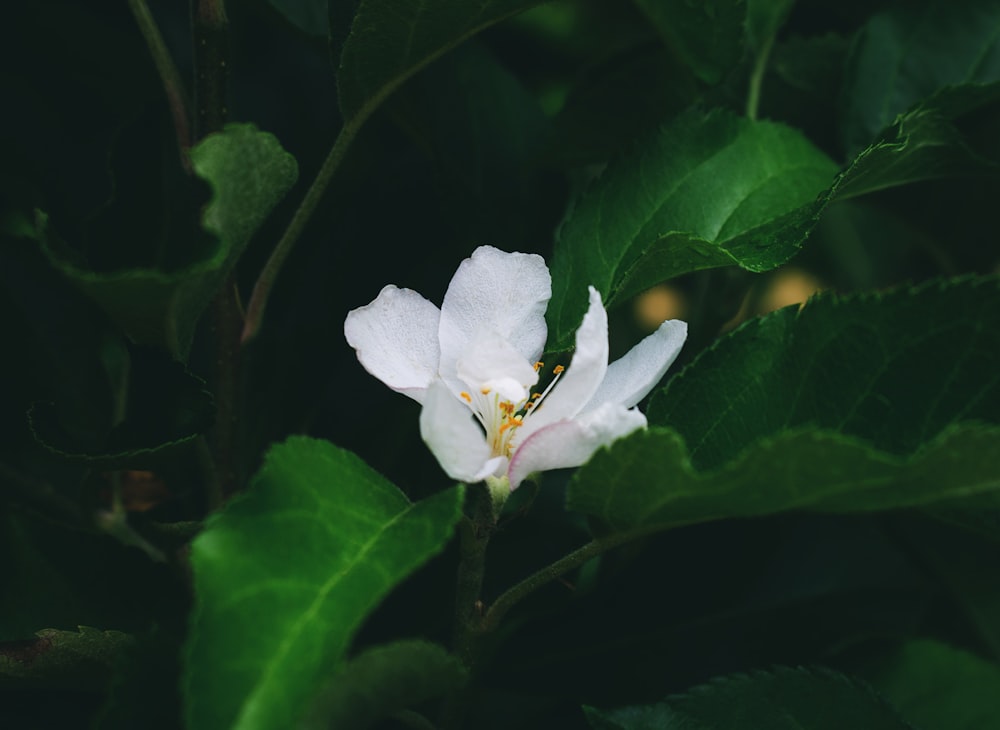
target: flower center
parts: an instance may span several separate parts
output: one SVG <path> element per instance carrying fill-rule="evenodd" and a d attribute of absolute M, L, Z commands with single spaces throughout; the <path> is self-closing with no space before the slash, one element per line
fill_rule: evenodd
<path fill-rule="evenodd" d="M 516 431 L 532 413 L 538 409 L 565 369 L 562 365 L 557 365 L 553 370 L 553 377 L 545 389 L 540 392 L 530 393 L 528 386 L 524 387 L 524 397 L 515 399 L 503 398 L 499 392 L 488 385 L 484 385 L 477 392 L 471 393 L 463 391 L 460 395 L 472 408 L 474 414 L 484 429 L 493 456 L 504 456 L 509 458 L 516 447 L 512 443 Z M 534 369 L 537 373 L 545 365 L 541 361 L 534 364 Z"/>

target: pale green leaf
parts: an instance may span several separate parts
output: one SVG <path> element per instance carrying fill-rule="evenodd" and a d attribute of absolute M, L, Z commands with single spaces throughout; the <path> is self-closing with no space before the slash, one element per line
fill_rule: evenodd
<path fill-rule="evenodd" d="M 208 136 L 189 152 L 196 173 L 210 184 L 214 194 L 202 218 L 203 228 L 217 237 L 217 243 L 198 260 L 178 269 L 137 268 L 106 272 L 92 271 L 54 252 L 51 246 L 44 246 L 49 259 L 82 290 L 101 306 L 114 321 L 137 343 L 159 346 L 180 357 L 186 356 L 199 318 L 270 211 L 297 179 L 296 162 L 271 135 L 245 124 L 228 126 L 223 132 Z M 47 239 L 45 216 L 40 221 L 40 238 Z"/>
<path fill-rule="evenodd" d="M 462 490 L 458 486 L 412 505 L 399 490 L 352 454 L 323 441 L 297 437 L 272 448 L 247 493 L 210 520 L 203 533 L 193 542 L 191 555 L 197 600 L 186 655 L 184 684 L 187 724 L 191 730 L 229 728 L 283 728 L 296 725 L 323 680 L 341 665 L 352 636 L 363 619 L 394 586 L 444 546 L 460 513 Z"/>

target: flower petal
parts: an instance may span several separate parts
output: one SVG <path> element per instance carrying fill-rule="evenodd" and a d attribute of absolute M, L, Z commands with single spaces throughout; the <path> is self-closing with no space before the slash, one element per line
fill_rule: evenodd
<path fill-rule="evenodd" d="M 505 458 L 491 459 L 491 451 L 482 431 L 474 420 L 470 409 L 453 395 L 448 386 L 436 379 L 426 390 L 420 417 L 420 428 L 423 439 L 437 459 L 443 469 L 451 478 L 470 483 L 477 482 L 496 472 Z"/>
<path fill-rule="evenodd" d="M 680 320 L 670 320 L 662 323 L 656 331 L 642 340 L 621 358 L 610 364 L 604 379 L 594 396 L 586 406 L 584 412 L 592 410 L 606 403 L 617 403 L 629 408 L 634 406 L 658 383 L 675 360 L 684 344 L 687 334 L 687 323 Z"/>
<path fill-rule="evenodd" d="M 538 375 L 533 366 L 507 341 L 497 334 L 485 334 L 477 339 L 457 362 L 457 374 L 460 381 L 474 392 L 485 388 L 499 393 L 501 399 L 517 403 L 524 401 L 528 395 L 528 389 L 538 381 Z"/>
<path fill-rule="evenodd" d="M 508 472 L 511 488 L 515 488 L 531 473 L 545 470 L 578 466 L 584 463 L 600 448 L 636 430 L 646 426 L 646 417 L 637 410 L 609 403 L 578 418 L 562 420 L 538 430 L 521 444 L 514 453 Z"/>
<path fill-rule="evenodd" d="M 356 350 L 358 359 L 366 370 L 391 388 L 422 403 L 426 388 L 436 376 L 440 356 L 437 338 L 440 315 L 438 308 L 415 291 L 389 285 L 384 287 L 376 299 L 369 304 L 349 312 L 344 325 L 344 333 L 349 344 Z"/>
<path fill-rule="evenodd" d="M 522 442 L 539 429 L 560 420 L 576 416 L 591 399 L 604 379 L 608 366 L 608 330 L 607 315 L 602 303 L 600 295 L 594 287 L 589 287 L 590 306 L 576 334 L 576 348 L 569 366 L 553 389 L 524 420 L 524 424 L 518 431 L 516 439 Z"/>
<path fill-rule="evenodd" d="M 481 246 L 460 265 L 450 283 L 442 304 L 439 334 L 441 357 L 439 373 L 453 385 L 458 360 L 482 333 L 496 333 L 512 344 L 525 359 L 532 362 L 538 359 L 544 346 L 547 332 L 544 315 L 551 292 L 551 279 L 543 258 L 535 254 L 509 253 L 487 246 Z"/>

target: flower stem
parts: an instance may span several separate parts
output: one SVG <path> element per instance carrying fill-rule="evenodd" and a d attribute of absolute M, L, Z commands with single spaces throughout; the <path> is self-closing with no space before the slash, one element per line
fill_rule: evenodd
<path fill-rule="evenodd" d="M 775 38 L 772 33 L 763 43 L 758 54 L 751 74 L 746 107 L 746 116 L 751 120 L 756 120 L 758 113 L 763 81 L 768 62 Z"/>
<path fill-rule="evenodd" d="M 129 7 L 149 50 L 164 88 L 173 121 L 181 162 L 185 170 L 190 174 L 192 170 L 188 156 L 188 151 L 191 146 L 191 138 L 190 121 L 187 107 L 185 90 L 178 71 L 168 50 L 164 40 L 145 0 L 128 0 Z"/>
<path fill-rule="evenodd" d="M 495 529 L 496 519 L 491 495 L 484 484 L 475 484 L 468 489 L 472 504 L 471 517 L 464 517 L 460 523 L 460 558 L 456 582 L 455 624 L 454 645 L 456 654 L 465 665 L 471 668 L 475 658 L 475 646 L 479 631 L 482 604 L 480 600 L 485 568 L 486 548 Z"/>
<path fill-rule="evenodd" d="M 506 591 L 492 604 L 479 623 L 478 632 L 487 633 L 495 630 L 509 610 L 520 601 L 536 590 L 567 572 L 582 565 L 591 559 L 609 550 L 639 537 L 640 533 L 624 532 L 614 534 L 603 538 L 595 539 L 538 571 Z"/>
<path fill-rule="evenodd" d="M 349 147 L 360 128 L 365 117 L 361 116 L 350 121 L 341 129 L 330 151 L 288 226 L 269 258 L 255 284 L 249 301 L 241 339 L 245 346 L 259 331 L 270 293 L 284 263 L 323 196 L 329 183 L 340 166 Z"/>

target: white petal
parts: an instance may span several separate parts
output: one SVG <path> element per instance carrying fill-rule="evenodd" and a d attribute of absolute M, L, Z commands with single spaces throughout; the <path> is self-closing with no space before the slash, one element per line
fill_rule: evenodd
<path fill-rule="evenodd" d="M 491 456 L 491 452 L 484 435 L 466 404 L 456 398 L 445 384 L 436 379 L 426 390 L 420 417 L 420 428 L 423 439 L 437 459 L 445 472 L 454 479 L 470 483 L 478 482 L 496 471 L 499 465 Z"/>
<path fill-rule="evenodd" d="M 476 249 L 471 258 L 464 260 L 453 277 L 443 300 L 439 330 L 441 353 L 440 373 L 447 380 L 453 380 L 457 361 L 480 335 L 486 333 L 497 333 L 512 344 L 525 359 L 533 362 L 538 359 L 544 346 L 547 332 L 544 315 L 551 292 L 551 279 L 543 258 L 533 254 L 507 253 L 487 245 Z"/>
<path fill-rule="evenodd" d="M 484 388 L 498 392 L 502 399 L 517 403 L 524 401 L 528 395 L 528 389 L 538 381 L 538 375 L 533 366 L 508 342 L 498 334 L 480 336 L 457 362 L 457 374 L 460 381 L 473 392 L 479 391 Z"/>
<path fill-rule="evenodd" d="M 615 403 L 630 408 L 638 403 L 660 380 L 679 354 L 687 335 L 687 323 L 680 320 L 671 320 L 663 322 L 656 331 L 642 340 L 622 357 L 609 365 L 605 378 L 584 411 L 590 411 L 606 403 Z"/>
<path fill-rule="evenodd" d="M 578 466 L 584 463 L 600 448 L 636 430 L 646 426 L 646 417 L 637 410 L 613 404 L 606 405 L 575 419 L 561 420 L 537 431 L 517 448 L 512 458 L 508 473 L 512 489 L 517 487 L 531 473 L 545 470 Z"/>
<path fill-rule="evenodd" d="M 604 378 L 608 367 L 608 330 L 607 315 L 598 292 L 589 286 L 590 306 L 576 335 L 576 349 L 568 367 L 552 390 L 524 420 L 524 425 L 517 431 L 516 440 L 522 441 L 541 428 L 560 420 L 576 416 L 591 399 Z"/>
<path fill-rule="evenodd" d="M 405 394 L 419 402 L 423 401 L 424 391 L 436 375 L 440 356 L 437 338 L 440 314 L 438 308 L 415 291 L 387 285 L 373 302 L 348 313 L 344 326 L 345 337 L 357 353 L 357 357 L 366 370 L 394 390 Z"/>

